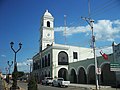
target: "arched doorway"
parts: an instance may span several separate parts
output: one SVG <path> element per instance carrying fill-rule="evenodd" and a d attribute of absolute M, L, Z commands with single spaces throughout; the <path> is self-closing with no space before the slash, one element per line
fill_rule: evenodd
<path fill-rule="evenodd" d="M 58 72 L 58 77 L 61 77 L 65 79 L 63 80 L 67 80 L 68 74 L 67 70 L 65 68 L 61 68 Z"/>
<path fill-rule="evenodd" d="M 115 72 L 111 71 L 110 70 L 110 64 L 106 63 L 108 64 L 104 64 L 101 69 L 101 84 L 104 85 L 114 85 L 116 80 L 116 77 Z"/>
<path fill-rule="evenodd" d="M 47 72 L 45 70 L 45 77 L 47 77 Z"/>
<path fill-rule="evenodd" d="M 77 77 L 76 73 L 74 69 L 72 69 L 70 75 L 70 82 L 73 83 L 77 83 Z"/>
<path fill-rule="evenodd" d="M 86 84 L 87 83 L 87 79 L 85 71 L 83 67 L 81 67 L 78 72 L 78 83 L 81 84 Z"/>
<path fill-rule="evenodd" d="M 50 70 L 48 73 L 48 77 L 50 77 Z"/>
<path fill-rule="evenodd" d="M 44 79 L 44 75 L 42 71 L 41 78 L 42 81 Z"/>
<path fill-rule="evenodd" d="M 88 76 L 88 83 L 91 84 L 95 84 L 95 66 L 91 66 L 89 67 Z"/>

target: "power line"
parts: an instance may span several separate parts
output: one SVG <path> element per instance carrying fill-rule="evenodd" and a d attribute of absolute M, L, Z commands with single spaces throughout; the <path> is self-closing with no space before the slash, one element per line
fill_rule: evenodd
<path fill-rule="evenodd" d="M 95 13 L 102 9 L 103 8 L 108 4 L 111 3 L 112 0 L 109 0 L 105 2 L 96 7 L 94 11 L 90 13 Z M 102 7 L 101 8 L 101 6 L 102 6 Z"/>
<path fill-rule="evenodd" d="M 97 10 L 94 12 L 92 12 L 94 13 L 90 15 L 93 17 L 96 17 L 104 13 L 108 12 L 113 9 L 115 8 L 113 7 L 117 7 L 117 3 L 112 4 L 114 3 L 112 2 L 110 3 L 109 3 L 101 8 Z"/>

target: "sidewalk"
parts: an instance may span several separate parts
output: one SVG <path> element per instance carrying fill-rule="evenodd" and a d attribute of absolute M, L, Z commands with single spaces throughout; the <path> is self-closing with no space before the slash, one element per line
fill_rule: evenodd
<path fill-rule="evenodd" d="M 6 90 L 10 90 L 10 88 L 12 85 L 12 83 L 8 84 L 5 80 L 2 81 L 3 85 L 2 84 L 3 88 L 3 89 L 0 88 L 0 90 Z M 22 89 L 21 86 L 19 90 L 24 90 L 26 89 Z"/>
<path fill-rule="evenodd" d="M 3 83 L 3 82 L 0 78 L 0 90 L 4 90 Z"/>
<path fill-rule="evenodd" d="M 9 90 L 8 87 L 8 86 L 5 80 L 0 80 L 1 85 L 0 86 L 0 90 Z"/>
<path fill-rule="evenodd" d="M 10 90 L 10 88 L 12 85 L 13 84 L 8 84 L 8 90 Z M 26 90 L 24 89 L 20 87 L 19 86 L 20 89 L 18 90 Z"/>
<path fill-rule="evenodd" d="M 87 90 L 87 89 L 90 90 L 95 90 L 96 89 L 96 85 L 83 84 L 75 84 L 71 83 L 69 86 L 73 87 L 77 87 L 84 88 Z M 109 86 L 100 86 L 99 88 L 101 89 L 106 88 L 112 88 Z"/>

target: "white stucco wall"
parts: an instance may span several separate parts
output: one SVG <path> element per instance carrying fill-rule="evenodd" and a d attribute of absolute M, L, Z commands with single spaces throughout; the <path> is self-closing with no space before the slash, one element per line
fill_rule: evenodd
<path fill-rule="evenodd" d="M 84 60 L 88 58 L 93 58 L 93 56 L 92 49 L 86 48 L 77 47 L 73 46 L 64 45 L 58 44 L 53 44 L 52 49 L 52 54 L 53 58 L 52 56 L 53 64 L 53 77 L 56 76 L 58 76 L 58 71 L 62 68 L 66 68 L 64 69 L 68 70 L 68 65 L 58 65 L 58 54 L 62 51 L 66 52 L 68 55 L 68 57 L 69 63 L 76 62 L 82 60 Z M 73 52 L 77 52 L 78 54 L 78 59 L 73 59 Z"/>
<path fill-rule="evenodd" d="M 93 58 L 94 57 L 93 50 L 94 49 L 80 47 L 73 46 L 65 45 L 57 44 L 53 44 L 53 48 L 58 50 L 57 51 L 57 53 L 55 50 L 54 54 L 57 54 L 61 51 L 65 51 L 68 55 L 69 59 L 69 63 L 70 63 L 83 60 L 90 58 Z M 78 59 L 73 59 L 73 52 L 77 52 L 78 54 Z"/>

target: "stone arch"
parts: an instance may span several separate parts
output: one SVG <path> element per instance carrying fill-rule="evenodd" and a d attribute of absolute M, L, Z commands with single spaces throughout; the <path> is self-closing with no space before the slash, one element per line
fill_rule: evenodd
<path fill-rule="evenodd" d="M 47 67 L 47 61 L 48 63 L 47 59 L 47 56 L 45 54 L 45 67 Z"/>
<path fill-rule="evenodd" d="M 61 68 L 58 72 L 58 77 L 61 77 L 65 79 L 63 80 L 67 80 L 68 74 L 68 73 L 67 69 L 63 68 Z"/>
<path fill-rule="evenodd" d="M 86 84 L 87 82 L 87 76 L 84 68 L 82 67 L 81 66 L 78 70 L 78 83 L 81 84 Z"/>
<path fill-rule="evenodd" d="M 92 65 L 88 68 L 88 84 L 95 84 L 95 67 L 96 66 Z"/>
<path fill-rule="evenodd" d="M 110 62 L 103 62 L 102 64 L 101 62 L 100 68 L 101 68 L 106 64 L 110 64 Z"/>
<path fill-rule="evenodd" d="M 69 70 L 68 74 L 71 74 L 71 70 L 74 69 L 76 74 L 77 74 L 77 72 L 75 68 L 73 67 L 72 66 Z"/>
<path fill-rule="evenodd" d="M 86 71 L 87 75 L 91 66 L 94 66 L 94 64 L 89 64 L 87 67 Z"/>
<path fill-rule="evenodd" d="M 83 68 L 85 71 L 85 73 L 87 73 L 85 67 L 83 66 L 79 66 L 77 69 L 77 73 L 78 75 L 78 71 L 81 69 L 79 68 Z"/>
<path fill-rule="evenodd" d="M 99 82 L 103 85 L 115 85 L 116 77 L 116 76 L 115 72 L 111 71 L 110 70 L 110 64 L 108 63 L 106 63 L 102 65 L 101 68 L 101 78 L 100 76 L 101 82 Z"/>
<path fill-rule="evenodd" d="M 71 83 L 77 83 L 77 78 L 76 71 L 73 69 L 71 69 L 69 77 Z"/>
<path fill-rule="evenodd" d="M 58 65 L 68 65 L 68 55 L 65 51 L 61 51 L 60 53 L 59 51 L 58 58 Z"/>
<path fill-rule="evenodd" d="M 50 57 L 51 57 L 49 52 L 48 57 L 48 66 L 50 66 L 50 60 L 51 62 Z"/>

